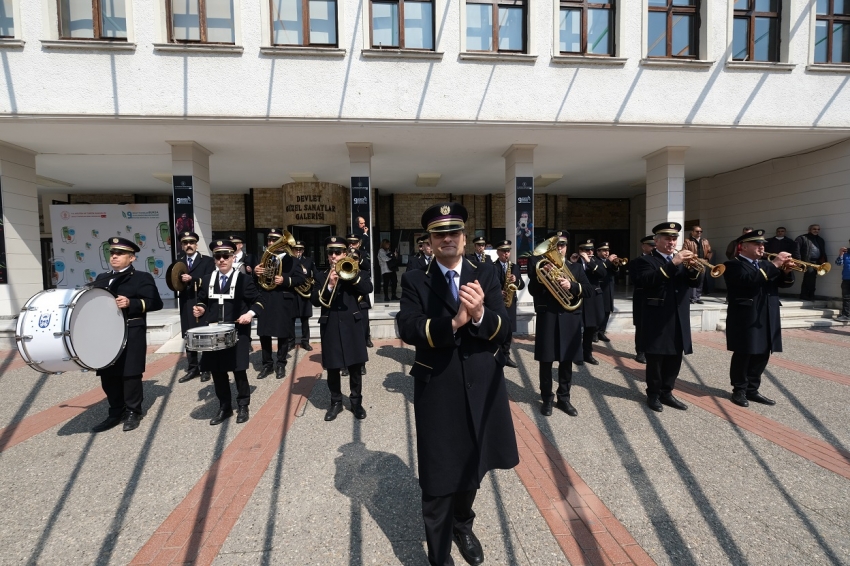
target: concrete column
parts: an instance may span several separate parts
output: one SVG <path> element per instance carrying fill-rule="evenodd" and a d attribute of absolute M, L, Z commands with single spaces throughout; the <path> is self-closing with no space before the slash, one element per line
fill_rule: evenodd
<path fill-rule="evenodd" d="M 210 188 L 209 157 L 213 153 L 194 141 L 168 141 L 172 148 L 172 176 L 193 176 L 194 218 L 195 231 L 199 237 L 199 251 L 206 255 L 210 254 L 208 244 L 212 236 Z M 180 249 L 179 242 L 176 249 Z"/>
<path fill-rule="evenodd" d="M 30 297 L 43 289 L 35 158 L 36 152 L 9 144 L 0 141 L 0 193 L 3 209 L 3 224 L 2 229 L 6 247 L 5 262 L 8 284 L 0 284 L 0 315 L 7 316 L 18 314 L 22 306 Z"/>
<path fill-rule="evenodd" d="M 372 143 L 368 142 L 347 142 L 350 162 L 350 177 L 364 177 L 368 179 L 369 211 L 369 217 L 367 223 L 369 242 L 370 246 L 368 253 L 374 267 L 374 255 L 380 243 L 379 236 L 373 233 L 373 226 L 375 218 L 374 195 L 371 183 L 371 159 L 374 153 Z M 374 305 L 374 296 L 381 284 L 381 275 L 379 271 L 374 271 L 372 279 L 374 290 L 370 295 L 370 299 Z M 356 232 L 357 227 L 353 222 L 351 211 L 348 215 L 349 221 L 353 223 L 350 227 L 352 232 Z M 347 205 L 347 210 L 352 211 L 352 195 L 349 189 L 349 197 Z M 397 289 L 396 293 L 401 292 Z"/>
<path fill-rule="evenodd" d="M 685 218 L 685 167 L 684 154 L 688 147 L 668 146 L 650 154 L 644 157 L 646 164 L 646 233 L 650 234 L 653 227 L 662 222 L 677 222 L 683 225 Z"/>
<path fill-rule="evenodd" d="M 516 212 L 517 208 L 516 179 L 522 177 L 534 178 L 533 155 L 537 144 L 513 144 L 503 155 L 505 162 L 505 216 L 506 238 L 513 242 L 511 261 L 516 263 L 517 257 L 517 248 L 516 235 L 513 229 L 517 224 Z M 536 225 L 533 215 L 533 204 L 531 221 Z"/>

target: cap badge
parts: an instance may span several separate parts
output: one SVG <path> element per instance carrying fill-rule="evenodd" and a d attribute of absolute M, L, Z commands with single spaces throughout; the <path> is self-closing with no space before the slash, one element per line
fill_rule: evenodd
<path fill-rule="evenodd" d="M 446 215 L 448 215 L 450 212 L 451 211 L 450 206 L 446 205 L 443 205 L 440 210 L 441 214 Z"/>
<path fill-rule="evenodd" d="M 119 242 L 118 238 L 113 238 L 112 241 L 112 243 L 117 243 L 115 244 L 119 243 Z"/>
<path fill-rule="evenodd" d="M 671 223 L 670 225 L 669 223 L 669 227 L 672 229 L 676 228 L 675 227 L 675 224 Z"/>
<path fill-rule="evenodd" d="M 216 242 L 216 245 L 220 246 L 223 245 L 223 242 L 219 240 L 219 241 Z"/>

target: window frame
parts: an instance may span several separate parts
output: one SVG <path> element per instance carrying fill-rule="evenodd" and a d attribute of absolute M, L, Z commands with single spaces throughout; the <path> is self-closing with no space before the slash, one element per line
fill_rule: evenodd
<path fill-rule="evenodd" d="M 117 42 L 129 42 L 130 32 L 130 20 L 129 15 L 126 19 L 127 27 L 126 33 L 128 37 L 113 37 L 103 36 L 102 21 L 102 0 L 91 0 L 93 24 L 92 29 L 93 33 L 93 37 L 72 37 L 63 35 L 62 20 L 62 12 L 63 2 L 71 0 L 56 0 L 56 8 L 58 39 L 64 41 L 94 41 Z M 129 14 L 129 10 L 125 2 L 125 13 Z"/>
<path fill-rule="evenodd" d="M 340 0 L 334 0 L 335 11 L 334 15 L 336 43 L 329 43 L 311 43 L 309 40 L 310 35 L 309 0 L 299 0 L 302 8 L 302 38 L 304 38 L 301 44 L 281 43 L 275 43 L 275 29 L 274 8 L 273 4 L 276 0 L 268 0 L 269 14 L 270 46 L 275 47 L 293 47 L 338 48 L 340 44 L 339 41 L 340 28 L 339 23 L 339 8 Z"/>
<path fill-rule="evenodd" d="M 18 30 L 19 26 L 18 5 L 17 0 L 11 0 L 11 8 L 12 28 L 13 32 L 12 35 L 0 35 L 0 42 L 8 42 L 19 38 Z"/>
<path fill-rule="evenodd" d="M 492 5 L 492 18 L 493 26 L 492 31 L 493 45 L 493 49 L 489 50 L 472 50 L 468 48 L 467 29 L 466 25 L 462 31 L 467 53 L 474 53 L 520 54 L 529 54 L 529 20 L 530 16 L 529 1 L 523 0 L 465 0 L 463 6 L 464 12 L 468 4 L 488 5 Z M 523 19 L 522 30 L 522 46 L 521 50 L 503 50 L 498 47 L 499 43 L 499 6 L 512 7 L 521 7 Z"/>
<path fill-rule="evenodd" d="M 776 0 L 777 4 L 777 12 L 757 12 L 755 9 L 756 0 L 748 0 L 748 8 L 744 10 L 734 9 L 734 0 L 732 0 L 733 8 L 732 44 L 734 47 L 734 24 L 736 19 L 747 19 L 748 23 L 747 36 L 747 58 L 743 59 L 736 59 L 733 51 L 731 61 L 752 62 L 780 62 L 782 49 L 782 0 Z M 756 18 L 768 18 L 776 20 L 776 39 L 775 52 L 770 54 L 768 59 L 764 60 L 759 60 L 753 59 L 755 52 L 755 26 Z"/>
<path fill-rule="evenodd" d="M 817 13 L 817 2 L 813 2 L 813 10 L 814 18 L 812 32 L 812 64 L 817 65 L 850 65 L 850 61 L 832 61 L 834 32 L 833 26 L 836 21 L 842 22 L 846 22 L 847 28 L 847 33 L 850 33 L 850 14 L 835 14 L 834 0 L 827 0 L 828 4 L 827 15 L 822 15 Z M 824 21 L 828 22 L 827 29 L 827 46 L 826 50 L 827 56 L 827 61 L 815 61 L 814 59 L 817 46 L 817 40 L 816 33 L 818 21 Z"/>
<path fill-rule="evenodd" d="M 180 40 L 174 39 L 174 18 L 172 0 L 165 0 L 166 12 L 167 38 L 167 43 L 178 45 L 216 45 L 233 46 L 237 45 L 238 32 L 237 25 L 237 15 L 239 7 L 239 3 L 234 0 L 233 28 L 234 42 L 213 42 L 207 41 L 207 19 L 206 0 L 197 0 L 198 4 L 199 20 L 199 40 Z"/>
<path fill-rule="evenodd" d="M 582 50 L 578 52 L 572 51 L 560 51 L 560 36 L 557 45 L 559 55 L 578 55 L 590 57 L 615 57 L 617 52 L 617 14 L 616 0 L 560 0 L 557 8 L 557 12 L 559 17 L 562 9 L 567 8 L 575 10 L 578 9 L 582 11 L 582 19 L 581 40 Z M 611 36 L 611 46 L 610 53 L 602 54 L 588 52 L 587 47 L 588 15 L 590 9 L 608 9 L 610 12 L 610 16 L 613 29 L 608 29 Z"/>
<path fill-rule="evenodd" d="M 437 40 L 436 33 L 436 0 L 369 0 L 369 14 L 368 18 L 369 32 L 369 49 L 378 50 L 398 50 L 424 52 L 435 52 Z M 432 48 L 405 47 L 404 6 L 405 2 L 419 4 L 431 4 L 431 26 Z M 374 44 L 373 7 L 376 1 L 381 4 L 396 4 L 398 7 L 398 22 L 399 28 L 398 33 L 399 45 L 395 46 L 382 46 Z"/>
<path fill-rule="evenodd" d="M 647 59 L 699 60 L 700 56 L 702 28 L 702 10 L 703 0 L 694 0 L 695 4 L 692 6 L 673 6 L 673 0 L 666 0 L 668 6 L 664 7 L 647 5 L 647 23 L 649 15 L 654 12 L 659 13 L 666 13 L 666 43 L 664 56 L 654 55 L 650 55 L 649 43 L 648 22 L 647 25 L 647 32 L 645 44 Z M 673 29 L 672 23 L 674 14 L 693 15 L 696 28 L 693 33 L 694 43 L 691 49 L 694 55 L 676 55 L 672 53 Z"/>

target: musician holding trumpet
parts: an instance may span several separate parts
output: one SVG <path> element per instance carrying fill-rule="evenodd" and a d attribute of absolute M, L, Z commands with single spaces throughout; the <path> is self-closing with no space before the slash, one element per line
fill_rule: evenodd
<path fill-rule="evenodd" d="M 506 357 L 506 366 L 516 368 L 517 364 L 511 357 L 512 334 L 517 331 L 517 307 L 516 292 L 525 288 L 525 284 L 522 278 L 519 265 L 510 261 L 512 242 L 508 240 L 503 240 L 497 244 L 498 261 L 495 263 L 510 323 L 510 331 L 501 347 Z"/>

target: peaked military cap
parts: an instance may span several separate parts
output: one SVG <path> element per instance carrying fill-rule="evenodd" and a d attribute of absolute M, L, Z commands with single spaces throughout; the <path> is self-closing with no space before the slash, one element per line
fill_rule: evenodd
<path fill-rule="evenodd" d="M 578 248 L 587 250 L 594 249 L 594 244 L 595 240 L 591 238 L 587 239 L 583 242 L 578 244 Z"/>
<path fill-rule="evenodd" d="M 181 233 L 180 242 L 195 241 L 195 242 L 199 241 L 199 237 L 197 233 L 186 231 Z"/>
<path fill-rule="evenodd" d="M 293 247 L 293 249 L 305 249 L 305 246 L 303 242 L 304 241 L 296 240 L 295 244 Z"/>
<path fill-rule="evenodd" d="M 503 240 L 497 243 L 497 250 L 511 250 L 512 246 L 512 242 L 509 240 Z"/>
<path fill-rule="evenodd" d="M 429 238 L 427 234 L 420 236 L 416 241 L 420 246 L 427 241 L 428 241 Z"/>
<path fill-rule="evenodd" d="M 760 243 L 766 243 L 767 241 L 765 237 L 765 230 L 761 229 L 756 229 L 743 234 L 735 240 L 739 243 L 751 242 Z"/>
<path fill-rule="evenodd" d="M 235 254 L 237 249 L 235 242 L 231 240 L 216 240 L 211 242 L 209 246 L 213 253 L 219 252 Z"/>
<path fill-rule="evenodd" d="M 681 224 L 674 222 L 664 222 L 655 226 L 652 230 L 653 234 L 657 235 L 678 236 L 682 228 Z"/>
<path fill-rule="evenodd" d="M 451 202 L 434 205 L 430 207 L 422 214 L 421 221 L 422 227 L 430 233 L 461 231 L 465 229 L 465 223 L 468 218 L 468 211 L 462 204 Z"/>
<path fill-rule="evenodd" d="M 595 249 L 600 250 L 609 250 L 609 243 L 607 242 L 603 242 Z"/>
<path fill-rule="evenodd" d="M 351 233 L 346 236 L 346 240 L 351 243 L 358 243 L 361 241 L 359 236 L 355 233 Z"/>
<path fill-rule="evenodd" d="M 653 235 L 648 235 L 642 238 L 641 237 L 640 243 L 642 244 L 646 244 L 650 245 L 654 247 L 656 246 Z"/>
<path fill-rule="evenodd" d="M 276 240 L 282 237 L 282 232 L 275 228 L 271 228 L 267 236 L 267 240 L 272 240 L 272 239 Z"/>
<path fill-rule="evenodd" d="M 559 241 L 565 241 L 565 242 L 569 241 L 570 235 L 569 231 L 563 230 L 559 230 L 548 233 L 549 238 L 553 237 L 557 237 Z"/>
<path fill-rule="evenodd" d="M 139 253 L 140 249 L 135 243 L 127 239 L 119 237 L 113 237 L 109 239 L 110 250 L 117 250 L 135 253 Z"/>
<path fill-rule="evenodd" d="M 329 249 L 332 248 L 347 249 L 348 247 L 346 240 L 340 236 L 328 236 L 324 241 L 325 247 Z"/>

